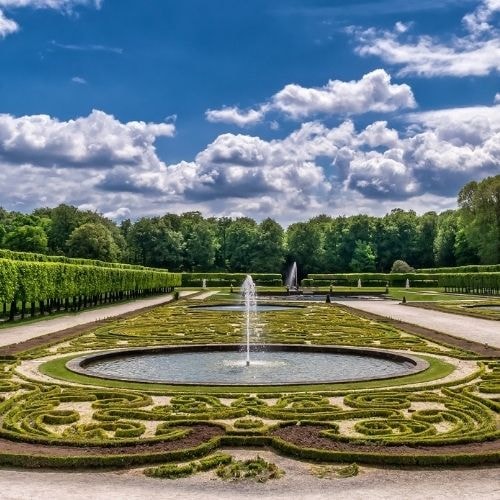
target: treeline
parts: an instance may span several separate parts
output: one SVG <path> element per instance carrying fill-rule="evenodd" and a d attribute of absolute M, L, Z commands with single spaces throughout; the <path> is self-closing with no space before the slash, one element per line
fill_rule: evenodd
<path fill-rule="evenodd" d="M 404 260 L 416 269 L 481 264 L 496 264 L 500 262 L 500 174 L 477 183 L 472 182 L 464 186 L 458 197 L 459 208 L 441 213 L 429 212 L 419 216 L 412 210 L 395 209 L 383 217 L 363 215 L 332 217 L 323 214 L 305 222 L 295 223 L 286 228 L 269 218 L 259 223 L 250 218 L 203 217 L 199 211 L 122 221 L 119 225 L 95 212 L 83 211 L 68 205 L 37 209 L 30 214 L 0 210 L 0 247 L 13 250 L 128 263 L 188 272 L 255 272 L 270 273 L 284 271 L 296 260 L 302 277 L 309 273 L 368 272 L 388 272 L 395 260 Z"/>

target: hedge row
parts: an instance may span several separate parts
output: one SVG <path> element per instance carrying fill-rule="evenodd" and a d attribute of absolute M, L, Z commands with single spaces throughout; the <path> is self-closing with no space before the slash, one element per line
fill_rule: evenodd
<path fill-rule="evenodd" d="M 150 268 L 139 265 L 111 262 L 107 262 L 93 259 L 71 258 L 63 256 L 57 256 L 26 252 L 18 252 L 5 249 L 0 249 L 0 259 L 34 262 L 48 262 L 81 265 L 88 265 L 102 267 L 124 269 L 147 270 L 154 270 L 160 272 L 167 272 L 168 269 Z"/>
<path fill-rule="evenodd" d="M 112 295 L 114 299 L 123 298 L 124 293 L 132 296 L 165 291 L 181 284 L 180 274 L 161 272 L 153 270 L 145 270 L 110 268 L 88 265 L 81 265 L 47 262 L 34 262 L 0 259 L 0 302 L 11 303 L 11 315 L 14 315 L 18 302 L 27 303 L 31 303 L 33 309 L 35 303 L 55 300 L 66 301 L 71 298 L 75 305 L 76 297 L 83 298 L 84 306 L 89 302 L 102 302 L 103 296 L 106 300 Z"/>
<path fill-rule="evenodd" d="M 405 286 L 407 278 L 413 286 L 438 286 L 438 276 L 434 274 L 400 273 L 336 273 L 334 274 L 309 274 L 306 278 L 302 280 L 302 286 L 306 287 L 335 285 L 350 286 L 357 286 L 359 279 L 363 286 L 384 286 L 388 284 L 391 286 Z"/>
<path fill-rule="evenodd" d="M 440 274 L 443 273 L 481 273 L 500 272 L 500 264 L 495 264 L 493 265 L 471 265 L 452 267 L 427 268 L 417 269 L 416 273 L 436 273 Z"/>
<path fill-rule="evenodd" d="M 417 287 L 422 286 L 433 286 L 443 288 L 447 291 L 457 291 L 463 293 L 476 293 L 497 295 L 500 291 L 500 272 L 492 272 L 448 273 L 426 273 L 360 273 L 338 274 L 309 274 L 307 278 L 302 281 L 302 286 L 309 287 L 335 285 L 357 286 L 359 279 L 363 286 L 382 286 L 387 284 L 391 286 L 404 286 L 407 279 L 411 286 Z"/>
<path fill-rule="evenodd" d="M 247 273 L 182 273 L 182 286 L 189 287 L 197 287 L 202 286 L 203 280 L 206 280 L 206 286 L 241 286 L 247 275 Z M 281 274 L 251 273 L 252 278 L 257 285 L 266 286 L 282 286 L 282 278 Z"/>

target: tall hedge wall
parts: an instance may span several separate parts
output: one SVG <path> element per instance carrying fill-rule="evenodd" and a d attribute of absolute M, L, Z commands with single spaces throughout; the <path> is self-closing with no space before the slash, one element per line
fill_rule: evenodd
<path fill-rule="evenodd" d="M 309 274 L 307 278 L 302 281 L 302 286 L 308 286 L 312 287 L 317 286 L 339 285 L 356 286 L 359 279 L 364 286 L 384 286 L 387 282 L 391 286 L 404 286 L 407 279 L 410 281 L 411 286 L 434 286 L 443 288 L 447 291 L 454 291 L 464 293 L 491 294 L 498 295 L 500 290 L 500 272 L 490 272 L 450 273 L 360 273 L 338 274 Z"/>
<path fill-rule="evenodd" d="M 201 286 L 203 279 L 206 279 L 207 286 L 230 286 L 231 284 L 235 286 L 240 286 L 246 278 L 247 273 L 182 273 L 182 286 L 197 286 L 195 287 Z M 282 278 L 281 274 L 251 273 L 252 278 L 257 285 L 272 286 L 282 286 Z"/>
<path fill-rule="evenodd" d="M 43 301 L 51 299 L 63 299 L 78 296 L 95 296 L 100 294 L 141 290 L 154 290 L 173 287 L 181 284 L 181 274 L 145 269 L 123 269 L 119 268 L 49 262 L 43 262 L 0 259 L 0 302 L 10 302 L 15 301 L 30 302 Z"/>
<path fill-rule="evenodd" d="M 38 262 L 47 262 L 62 263 L 80 265 L 89 265 L 101 267 L 124 269 L 149 270 L 154 270 L 158 272 L 167 272 L 167 269 L 150 268 L 138 265 L 112 262 L 108 262 L 97 260 L 77 258 L 71 258 L 63 256 L 57 256 L 26 252 L 18 252 L 5 249 L 0 249 L 0 259 L 6 259 L 19 261 Z"/>
<path fill-rule="evenodd" d="M 485 273 L 500 272 L 500 264 L 496 264 L 494 265 L 471 265 L 452 267 L 429 268 L 417 269 L 416 272 L 419 273 L 436 273 L 440 274 L 445 273 Z"/>

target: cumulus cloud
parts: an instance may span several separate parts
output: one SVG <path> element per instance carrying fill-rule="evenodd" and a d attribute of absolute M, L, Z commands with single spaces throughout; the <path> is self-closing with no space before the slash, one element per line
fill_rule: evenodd
<path fill-rule="evenodd" d="M 244 127 L 250 125 L 255 125 L 263 120 L 265 113 L 264 109 L 254 110 L 253 109 L 247 110 L 242 110 L 237 107 L 225 107 L 218 110 L 207 110 L 205 114 L 206 118 L 209 122 L 217 123 L 217 122 L 234 124 L 240 127 Z"/>
<path fill-rule="evenodd" d="M 364 75 L 360 80 L 347 81 L 331 80 L 324 86 L 307 88 L 297 84 L 288 84 L 268 101 L 257 108 L 243 111 L 236 107 L 228 107 L 217 110 L 208 110 L 205 115 L 209 121 L 225 122 L 241 126 L 253 125 L 262 121 L 267 113 L 276 112 L 295 120 L 313 117 L 317 115 L 356 115 L 371 112 L 381 112 L 385 113 L 407 108 L 416 108 L 416 103 L 411 88 L 406 84 L 395 84 L 391 82 L 391 77 L 384 69 L 378 69 Z"/>
<path fill-rule="evenodd" d="M 457 191 L 466 182 L 500 172 L 500 123 L 498 109 L 482 106 L 482 113 L 466 108 L 407 114 L 407 130 L 397 131 L 386 121 L 376 121 L 359 130 L 350 119 L 333 128 L 318 121 L 306 122 L 284 137 L 270 140 L 247 134 L 222 134 L 204 148 L 190 161 L 168 164 L 158 157 L 153 143 L 158 136 L 172 136 L 173 124 L 123 123 L 103 112 L 93 112 L 90 116 L 63 122 L 44 116 L 14 118 L 8 115 L 0 115 L 0 197 L 6 206 L 27 208 L 64 202 L 93 207 L 116 218 L 198 209 L 207 214 L 224 215 L 244 214 L 259 218 L 272 216 L 283 222 L 301 219 L 320 213 L 352 213 L 360 211 L 383 213 L 397 204 L 403 208 L 412 206 L 426 210 L 453 206 Z"/>
<path fill-rule="evenodd" d="M 74 8 L 80 6 L 93 6 L 98 9 L 101 7 L 103 0 L 0 0 L 0 8 L 9 8 L 12 9 L 29 7 L 37 9 L 52 9 L 61 11 L 67 13 L 73 12 Z M 6 17 L 1 9 L 0 10 L 0 38 L 4 38 L 9 35 L 19 30 L 18 24 L 13 20 Z"/>
<path fill-rule="evenodd" d="M 373 28 L 365 29 L 351 27 L 348 31 L 354 35 L 357 44 L 356 52 L 363 56 L 377 56 L 387 63 L 400 66 L 399 75 L 407 75 L 412 74 L 425 77 L 444 76 L 483 76 L 500 70 L 500 31 L 496 25 L 489 22 L 500 12 L 500 0 L 484 0 L 475 11 L 468 14 L 463 18 L 462 23 L 465 29 L 463 36 L 456 36 L 447 41 L 426 35 L 418 36 L 411 36 L 408 32 L 407 26 L 398 22 L 392 31 Z"/>
<path fill-rule="evenodd" d="M 10 34 L 14 33 L 19 30 L 19 26 L 16 22 L 12 20 L 7 18 L 4 14 L 2 10 L 0 10 L 0 38 L 4 38 Z"/>
<path fill-rule="evenodd" d="M 112 116 L 100 111 L 94 110 L 89 116 L 67 121 L 60 121 L 47 115 L 37 115 L 18 117 L 6 114 L 0 114 L 0 159 L 11 164 L 30 164 L 42 166 L 67 167 L 90 167 L 108 168 L 118 165 L 140 165 L 157 160 L 154 148 L 154 142 L 158 136 L 171 137 L 175 131 L 175 125 L 164 123 L 148 123 L 137 121 L 122 123 Z"/>

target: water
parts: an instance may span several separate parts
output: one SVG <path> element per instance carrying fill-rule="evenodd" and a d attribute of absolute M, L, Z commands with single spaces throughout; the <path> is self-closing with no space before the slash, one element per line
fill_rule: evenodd
<path fill-rule="evenodd" d="M 298 290 L 298 283 L 297 266 L 296 262 L 294 262 L 288 275 L 286 281 L 286 286 L 290 289 L 294 290 Z"/>
<path fill-rule="evenodd" d="M 252 352 L 251 364 L 247 366 L 245 356 L 249 353 L 234 351 L 215 351 L 143 354 L 124 353 L 122 357 L 97 360 L 89 363 L 84 369 L 87 373 L 99 376 L 132 380 L 171 383 L 204 384 L 260 385 L 337 382 L 351 380 L 374 379 L 405 375 L 413 370 L 413 364 L 403 361 L 396 361 L 364 355 L 332 353 L 325 352 L 283 351 L 274 351 Z"/>
<path fill-rule="evenodd" d="M 245 319 L 246 349 L 246 365 L 250 366 L 250 338 L 255 330 L 255 322 L 257 299 L 256 288 L 251 276 L 247 275 L 241 287 L 241 295 L 244 303 Z"/>

